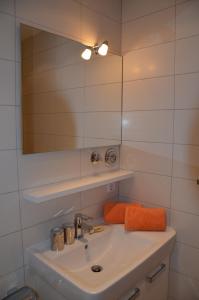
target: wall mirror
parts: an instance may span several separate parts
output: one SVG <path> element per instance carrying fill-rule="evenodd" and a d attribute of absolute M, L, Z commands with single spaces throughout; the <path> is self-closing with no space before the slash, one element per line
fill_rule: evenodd
<path fill-rule="evenodd" d="M 111 53 L 104 57 L 94 54 L 88 62 L 81 58 L 81 53 L 86 47 L 80 43 L 61 36 L 22 24 L 21 25 L 22 84 L 22 113 L 23 135 L 23 153 L 26 154 L 65 150 L 102 146 L 117 145 L 121 143 L 121 97 L 122 75 L 122 57 Z"/>

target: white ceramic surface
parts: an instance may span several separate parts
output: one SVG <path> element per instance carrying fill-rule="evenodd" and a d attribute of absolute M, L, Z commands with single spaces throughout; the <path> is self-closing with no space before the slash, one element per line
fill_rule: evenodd
<path fill-rule="evenodd" d="M 27 250 L 29 265 L 41 276 L 68 299 L 77 300 L 81 298 L 86 300 L 93 299 L 99 300 L 118 299 L 123 295 L 131 288 L 133 283 L 144 277 L 154 266 L 161 262 L 164 257 L 169 255 L 173 245 L 175 235 L 175 231 L 171 228 L 167 228 L 166 232 L 125 232 L 123 225 L 111 225 L 105 226 L 105 230 L 101 233 L 85 236 L 88 240 L 88 248 L 85 250 L 85 244 L 78 240 L 72 246 L 66 246 L 62 252 L 57 253 L 50 250 L 49 240 L 33 246 Z M 97 264 L 102 266 L 103 270 L 99 273 L 93 273 L 90 267 Z"/>

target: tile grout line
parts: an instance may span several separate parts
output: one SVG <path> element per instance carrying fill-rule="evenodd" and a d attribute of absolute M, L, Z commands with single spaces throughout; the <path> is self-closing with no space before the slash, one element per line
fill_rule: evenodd
<path fill-rule="evenodd" d="M 156 10 L 153 11 L 149 13 L 142 15 L 139 16 L 132 19 L 128 19 L 128 20 L 121 22 L 125 25 L 132 22 L 132 23 L 136 21 L 144 18 L 150 16 L 157 14 L 164 11 L 168 10 L 172 8 L 176 8 L 175 7 L 176 4 L 171 4 L 173 5 L 170 5 L 166 7 Z"/>
<path fill-rule="evenodd" d="M 17 170 L 17 174 L 18 196 L 19 204 L 18 202 L 19 208 L 19 215 L 20 227 L 21 247 L 21 251 L 22 251 L 21 255 L 22 259 L 23 275 L 24 285 L 25 283 L 25 267 L 24 269 L 25 264 L 25 260 L 24 253 L 25 253 L 23 237 L 22 227 L 22 212 L 21 201 L 20 184 L 20 180 L 19 161 L 19 154 L 17 149 L 16 150 Z M 17 58 L 17 45 L 18 47 L 17 38 L 17 29 L 16 10 L 16 1 L 14 1 L 15 21 L 15 118 L 16 130 L 15 128 L 16 134 L 16 148 L 17 148 L 18 142 L 18 121 L 19 121 L 18 117 L 18 113 L 16 105 L 17 93 L 18 93 L 17 88 L 17 74 L 18 76 L 17 69 L 17 63 L 18 65 Z"/>
<path fill-rule="evenodd" d="M 176 80 L 175 80 L 176 62 L 176 40 L 174 43 L 174 77 L 173 76 L 174 84 L 174 88 L 173 95 L 174 99 L 173 108 L 173 118 L 172 122 L 173 130 L 172 150 L 171 161 L 171 179 L 170 196 L 170 205 L 171 211 L 172 209 L 173 203 L 173 199 L 172 201 L 173 195 L 173 181 L 174 163 L 174 156 L 175 138 L 175 100 L 176 102 L 175 95 L 176 86 L 175 88 Z M 176 6 L 175 4 L 175 40 L 176 38 Z M 172 211 L 171 212 L 170 222 L 172 223 Z"/>
<path fill-rule="evenodd" d="M 128 55 L 126 54 L 130 53 L 137 51 L 141 51 L 142 50 L 151 48 L 161 46 L 168 44 L 169 44 L 183 40 L 191 39 L 192 38 L 196 38 L 194 37 L 198 38 L 199 36 L 199 32 L 198 34 L 194 34 L 189 36 L 178 38 L 170 39 L 166 41 L 161 42 L 148 45 L 143 47 L 128 49 L 124 49 L 124 55 Z"/>

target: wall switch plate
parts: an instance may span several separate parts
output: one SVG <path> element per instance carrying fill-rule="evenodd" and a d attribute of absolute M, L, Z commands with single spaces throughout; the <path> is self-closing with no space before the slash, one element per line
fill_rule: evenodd
<path fill-rule="evenodd" d="M 115 183 L 109 183 L 107 186 L 107 192 L 114 192 L 116 188 L 116 187 Z"/>

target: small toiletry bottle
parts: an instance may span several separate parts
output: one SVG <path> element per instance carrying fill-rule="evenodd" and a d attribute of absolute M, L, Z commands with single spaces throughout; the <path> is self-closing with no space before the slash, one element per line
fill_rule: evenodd
<path fill-rule="evenodd" d="M 70 245 L 74 243 L 75 241 L 75 231 L 74 224 L 70 223 L 65 223 L 63 224 L 64 234 L 64 240 L 65 244 Z"/>
<path fill-rule="evenodd" d="M 51 250 L 56 251 L 62 251 L 64 248 L 64 232 L 63 228 L 59 227 L 56 227 L 51 230 Z"/>

